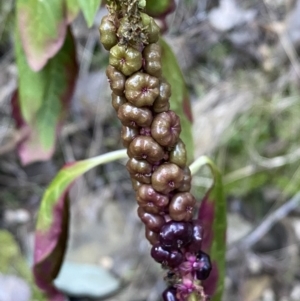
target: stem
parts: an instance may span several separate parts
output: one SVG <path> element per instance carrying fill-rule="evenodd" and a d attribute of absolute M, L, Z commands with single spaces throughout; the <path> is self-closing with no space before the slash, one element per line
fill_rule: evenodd
<path fill-rule="evenodd" d="M 205 165 L 210 162 L 212 161 L 206 156 L 202 156 L 200 157 L 189 166 L 190 170 L 191 170 L 191 174 L 194 175 Z"/>
<path fill-rule="evenodd" d="M 101 155 L 97 156 L 93 158 L 94 163 L 97 163 L 97 165 L 104 164 L 115 161 L 121 159 L 127 158 L 127 150 L 125 149 L 120 150 L 111 152 Z M 86 159 L 89 160 L 91 159 Z"/>

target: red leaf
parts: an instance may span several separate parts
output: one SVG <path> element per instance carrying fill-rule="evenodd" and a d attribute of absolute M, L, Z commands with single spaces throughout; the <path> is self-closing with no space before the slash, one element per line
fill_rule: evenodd
<path fill-rule="evenodd" d="M 53 285 L 53 281 L 57 276 L 64 258 L 66 248 L 69 229 L 69 202 L 68 197 L 69 186 L 63 193 L 52 208 L 51 217 L 53 220 L 50 227 L 47 231 L 41 230 L 37 230 L 35 235 L 34 264 L 33 271 L 36 283 L 47 295 L 51 301 L 58 301 L 65 300 L 64 295 L 57 290 Z"/>
<path fill-rule="evenodd" d="M 60 0 L 45 1 L 33 0 L 19 0 L 17 3 L 17 23 L 25 53 L 29 64 L 33 71 L 37 71 L 41 70 L 46 65 L 47 61 L 57 53 L 63 44 L 66 35 L 67 23 L 64 10 L 64 2 Z"/>
<path fill-rule="evenodd" d="M 59 172 L 48 187 L 43 196 L 39 210 L 36 228 L 34 254 L 34 262 L 33 271 L 37 285 L 53 300 L 60 301 L 62 296 L 54 287 L 53 282 L 59 271 L 63 260 L 67 245 L 69 225 L 69 200 L 68 195 L 70 188 L 76 179 L 92 168 L 127 156 L 125 150 L 109 153 L 93 158 L 81 161 L 66 164 Z"/>
<path fill-rule="evenodd" d="M 213 162 L 207 157 L 203 156 L 196 160 L 191 166 L 191 171 L 194 172 L 204 166 L 209 167 L 213 177 L 213 183 L 201 203 L 198 214 L 198 219 L 202 222 L 204 231 L 202 248 L 204 252 L 209 253 L 213 266 L 212 271 L 208 278 L 203 283 L 205 293 L 211 296 L 211 301 L 221 301 L 224 288 L 225 272 L 226 237 L 226 229 L 227 225 L 226 216 L 226 204 L 223 189 L 222 177 L 220 172 Z"/>
<path fill-rule="evenodd" d="M 47 160 L 52 156 L 55 149 L 55 143 L 57 134 L 61 128 L 61 124 L 67 112 L 74 90 L 78 72 L 78 66 L 76 58 L 76 52 L 74 40 L 70 30 L 68 33 L 65 43 L 61 50 L 47 64 L 44 69 L 37 73 L 32 71 L 27 64 L 17 38 L 16 45 L 17 60 L 19 72 L 19 89 L 12 99 L 13 116 L 16 121 L 17 128 L 22 131 L 26 130 L 27 135 L 18 146 L 18 151 L 22 164 L 25 165 L 36 161 Z"/>

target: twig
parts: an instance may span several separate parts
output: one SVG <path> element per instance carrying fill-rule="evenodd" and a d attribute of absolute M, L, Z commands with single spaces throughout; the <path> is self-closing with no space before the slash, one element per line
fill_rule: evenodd
<path fill-rule="evenodd" d="M 228 259 L 232 259 L 236 257 L 239 252 L 246 250 L 250 248 L 264 236 L 272 227 L 272 226 L 285 217 L 292 211 L 298 207 L 300 203 L 300 191 L 295 196 L 288 201 L 272 213 L 267 216 L 250 234 L 243 238 L 235 244 L 228 250 L 227 257 Z"/>
<path fill-rule="evenodd" d="M 295 151 L 291 153 L 284 156 L 278 156 L 270 159 L 266 158 L 263 157 L 258 154 L 252 155 L 255 159 L 255 164 L 252 164 L 235 171 L 224 176 L 224 184 L 226 185 L 244 178 L 248 177 L 257 173 L 264 170 L 272 169 L 281 167 L 285 165 L 293 163 L 299 160 L 300 160 L 300 148 Z"/>

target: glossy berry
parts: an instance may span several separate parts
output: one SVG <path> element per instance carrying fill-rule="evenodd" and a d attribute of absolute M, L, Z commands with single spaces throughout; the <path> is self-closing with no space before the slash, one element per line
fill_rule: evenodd
<path fill-rule="evenodd" d="M 156 99 L 153 104 L 153 108 L 154 112 L 159 113 L 169 111 L 170 107 L 169 98 L 170 100 L 171 94 L 171 88 L 170 84 L 166 81 L 165 80 L 161 80 L 159 88 L 159 95 Z"/>
<path fill-rule="evenodd" d="M 156 261 L 172 268 L 178 267 L 183 261 L 184 259 L 183 254 L 178 250 L 169 250 L 164 248 L 160 243 L 155 243 L 157 244 L 154 244 L 151 250 L 151 255 Z"/>
<path fill-rule="evenodd" d="M 199 252 L 197 255 L 200 264 L 200 268 L 196 271 L 196 276 L 198 280 L 206 280 L 209 276 L 212 269 L 212 267 L 209 255 L 203 252 Z"/>
<path fill-rule="evenodd" d="M 114 23 L 113 17 L 110 14 L 109 16 L 105 16 L 102 20 L 99 28 L 100 36 L 100 40 L 102 44 L 106 50 L 109 50 L 118 43 L 118 41 L 116 33 L 117 29 Z"/>
<path fill-rule="evenodd" d="M 164 208 L 168 205 L 169 201 L 169 199 L 167 196 L 160 194 L 153 189 L 151 185 L 142 185 L 138 190 L 136 194 L 137 201 L 140 206 L 147 212 L 151 213 L 155 213 L 157 214 L 164 211 Z"/>
<path fill-rule="evenodd" d="M 137 107 L 151 106 L 159 94 L 159 81 L 157 78 L 145 73 L 138 72 L 133 75 L 126 81 L 125 86 L 125 93 L 127 100 Z"/>
<path fill-rule="evenodd" d="M 151 231 L 147 228 L 145 228 L 145 235 L 146 239 L 150 242 L 151 245 L 153 245 L 157 243 L 158 243 L 158 233 L 156 233 L 152 231 Z"/>
<path fill-rule="evenodd" d="M 156 142 L 154 140 L 152 137 L 142 136 L 138 136 L 133 140 L 129 146 L 128 151 L 128 153 L 129 157 L 138 159 L 139 160 L 146 160 L 151 163 L 155 163 L 163 159 L 164 157 L 164 151 L 162 147 Z"/>
<path fill-rule="evenodd" d="M 179 301 L 179 300 L 176 296 L 176 288 L 174 287 L 170 287 L 168 288 L 162 293 L 163 301 Z"/>
<path fill-rule="evenodd" d="M 151 75 L 156 77 L 160 77 L 161 75 L 162 70 L 161 57 L 161 46 L 158 44 L 154 43 L 146 46 L 143 52 L 144 64 L 144 68 L 146 72 L 147 73 Z"/>
<path fill-rule="evenodd" d="M 141 53 L 137 50 L 129 46 L 116 45 L 110 49 L 109 64 L 111 65 L 121 72 L 126 76 L 129 76 L 138 71 L 142 66 L 142 57 Z"/>
<path fill-rule="evenodd" d="M 175 249 L 180 248 L 185 246 L 190 242 L 192 238 L 193 230 L 191 223 L 187 222 L 181 222 L 169 221 L 162 227 L 159 236 L 160 243 L 165 247 L 167 248 L 171 248 Z"/>
<path fill-rule="evenodd" d="M 151 249 L 151 255 L 155 261 L 166 264 L 168 260 L 170 253 L 169 251 L 165 249 L 158 243 L 155 243 Z"/>
<path fill-rule="evenodd" d="M 132 186 L 134 190 L 135 191 L 139 190 L 137 189 L 143 184 L 141 183 L 135 179 L 133 178 L 131 178 Z"/>
<path fill-rule="evenodd" d="M 161 193 L 166 194 L 167 194 L 181 186 L 183 179 L 183 171 L 177 165 L 170 163 L 166 163 L 161 165 L 153 172 L 152 179 L 152 185 L 155 190 Z"/>
<path fill-rule="evenodd" d="M 132 141 L 139 135 L 139 130 L 138 128 L 134 128 L 123 126 L 122 125 L 121 133 L 121 137 L 124 147 L 126 147 L 127 148 Z"/>
<path fill-rule="evenodd" d="M 187 192 L 180 192 L 182 193 L 178 193 L 173 196 L 169 206 L 169 214 L 171 218 L 172 219 L 176 221 L 189 221 L 192 219 L 193 215 L 194 208 L 196 201 L 194 197 L 191 193 Z"/>
<path fill-rule="evenodd" d="M 125 85 L 126 77 L 119 71 L 115 68 L 113 66 L 109 65 L 106 70 L 106 74 L 109 81 L 110 87 L 114 94 L 116 95 L 123 96 L 124 94 Z"/>
<path fill-rule="evenodd" d="M 153 18 L 144 13 L 141 13 L 141 17 L 143 26 L 148 37 L 148 42 L 151 43 L 155 43 L 158 41 L 160 33 L 160 29 L 158 25 L 155 22 Z"/>
<path fill-rule="evenodd" d="M 159 233 L 162 227 L 165 223 L 165 219 L 161 216 L 156 214 L 151 214 L 144 211 L 142 207 L 138 207 L 138 215 L 143 223 L 144 223 L 149 230 L 154 232 Z"/>
<path fill-rule="evenodd" d="M 181 130 L 180 120 L 178 116 L 172 111 L 167 111 L 169 112 L 164 112 L 157 115 L 155 117 L 153 120 L 151 127 L 151 133 L 153 137 L 160 145 L 170 147 L 174 146 L 178 141 Z"/>
<path fill-rule="evenodd" d="M 161 207 L 165 207 L 169 202 L 169 198 L 165 195 L 159 193 L 155 191 L 151 185 L 142 185 L 139 189 L 137 193 L 137 198 L 138 198 L 145 201 L 146 202 L 151 200 L 157 206 Z"/>
<path fill-rule="evenodd" d="M 203 237 L 203 228 L 202 223 L 198 220 L 194 220 L 192 221 L 193 229 L 193 233 L 192 240 L 188 246 L 188 251 L 194 253 L 198 253 L 201 249 Z"/>
<path fill-rule="evenodd" d="M 185 145 L 181 139 L 179 139 L 177 143 L 175 145 L 170 152 L 169 162 L 170 160 L 170 162 L 175 164 L 182 168 L 183 168 L 186 166 L 187 160 L 187 155 Z"/>
<path fill-rule="evenodd" d="M 167 263 L 168 266 L 173 268 L 177 267 L 183 262 L 184 258 L 183 254 L 178 250 L 174 250 L 172 251 L 171 251 L 168 258 Z"/>
<path fill-rule="evenodd" d="M 117 113 L 121 105 L 125 104 L 127 101 L 125 97 L 124 96 L 120 96 L 113 93 L 111 94 L 112 100 L 112 105 Z"/>
<path fill-rule="evenodd" d="M 138 182 L 147 184 L 151 183 L 152 167 L 152 165 L 148 162 L 144 160 L 137 160 L 133 158 L 129 159 L 126 165 L 126 167 L 132 178 L 133 178 L 138 181 Z"/>
<path fill-rule="evenodd" d="M 181 185 L 178 189 L 177 187 L 177 191 L 184 192 L 189 192 L 191 189 L 191 183 L 192 177 L 191 172 L 188 166 L 186 166 L 183 170 L 183 180 Z"/>
<path fill-rule="evenodd" d="M 151 111 L 147 108 L 138 108 L 129 103 L 124 103 L 126 104 L 121 105 L 118 111 L 118 117 L 123 125 L 132 128 L 142 127 L 146 127 L 150 125 L 152 121 L 153 117 Z"/>

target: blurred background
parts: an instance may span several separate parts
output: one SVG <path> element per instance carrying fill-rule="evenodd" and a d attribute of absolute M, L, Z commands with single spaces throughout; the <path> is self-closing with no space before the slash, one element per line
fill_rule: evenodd
<path fill-rule="evenodd" d="M 299 252 L 300 230 L 300 133 L 300 65 L 298 56 L 300 49 L 300 0 L 191 0 L 179 1 L 175 12 L 168 17 L 169 28 L 165 36 L 177 56 L 190 92 L 194 124 L 195 158 L 204 154 L 213 158 L 223 173 L 228 213 L 226 290 L 223 301 L 300 301 L 300 261 Z M 31 288 L 27 266 L 32 260 L 33 232 L 39 203 L 46 187 L 65 162 L 83 159 L 122 148 L 120 140 L 120 124 L 110 103 L 110 94 L 104 72 L 109 56 L 99 43 L 98 27 L 106 9 L 99 10 L 93 29 L 88 30 L 81 15 L 72 24 L 76 39 L 80 69 L 76 90 L 67 119 L 60 134 L 54 156 L 51 160 L 21 166 L 16 150 L 20 137 L 11 115 L 10 99 L 17 85 L 17 71 L 14 59 L 12 28 L 15 3 L 11 0 L 0 1 L 0 273 L 0 301 L 29 301 Z M 158 301 L 164 288 L 163 271 L 149 256 L 150 246 L 144 238 L 144 229 L 136 215 L 136 202 L 123 161 L 96 168 L 77 181 L 71 192 L 72 208 L 71 234 L 65 265 L 55 284 L 70 296 L 70 300 L 143 301 Z M 200 200 L 210 183 L 209 174 L 204 171 L 194 177 L 194 191 Z"/>

